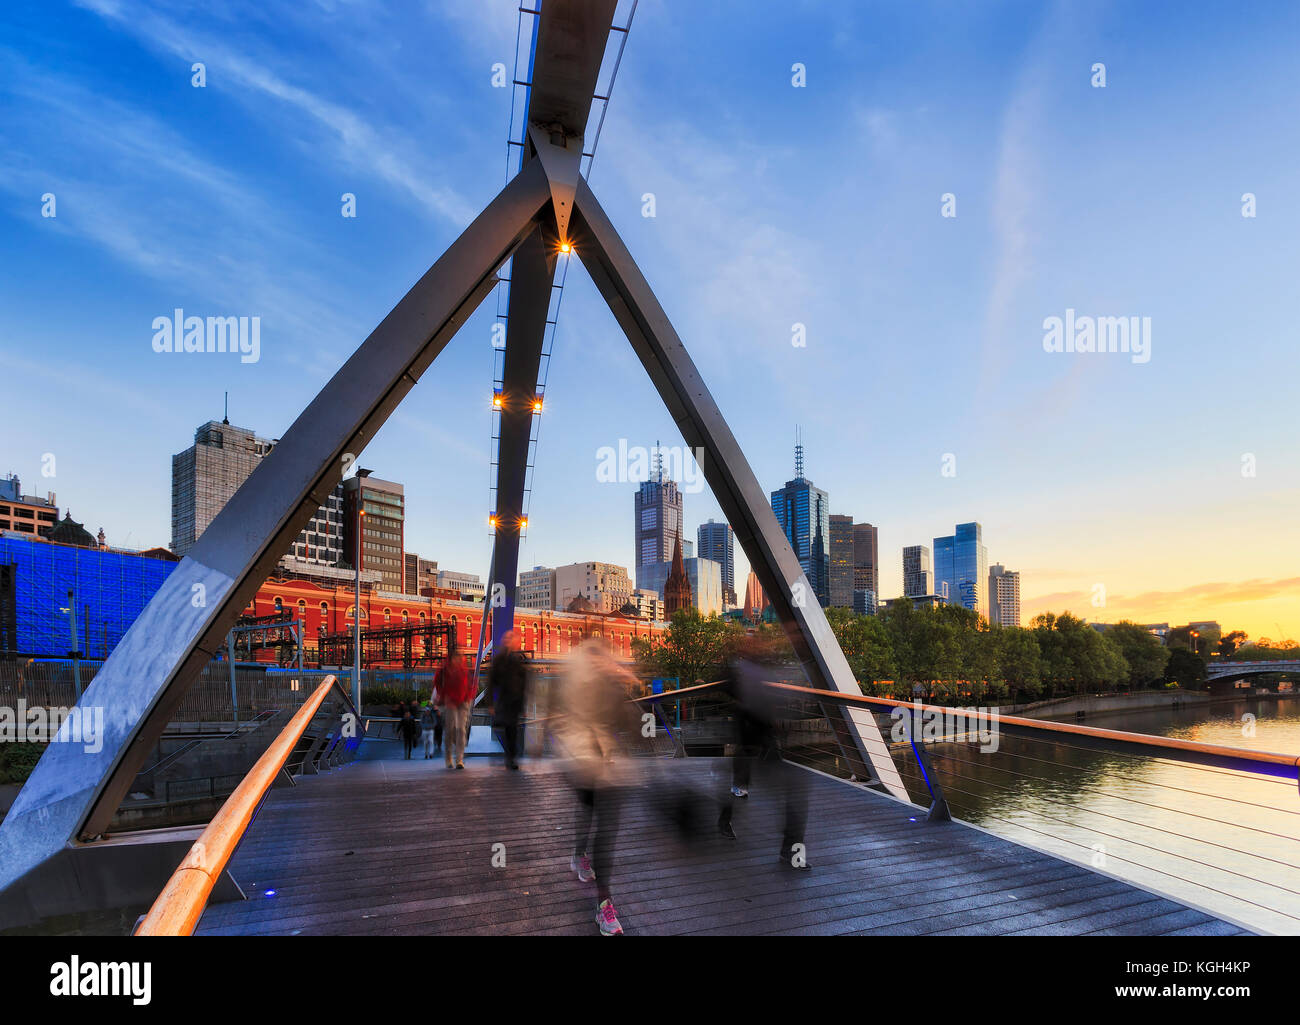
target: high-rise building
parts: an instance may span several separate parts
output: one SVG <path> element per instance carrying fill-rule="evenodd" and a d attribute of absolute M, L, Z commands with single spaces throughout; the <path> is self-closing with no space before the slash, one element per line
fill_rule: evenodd
<path fill-rule="evenodd" d="M 555 587 L 556 573 L 554 569 L 542 566 L 536 566 L 532 570 L 519 573 L 516 597 L 516 607 L 525 609 L 552 610 L 556 608 L 555 599 Z"/>
<path fill-rule="evenodd" d="M 857 615 L 876 615 L 878 606 L 876 592 L 869 590 L 857 590 L 853 591 L 852 608 Z"/>
<path fill-rule="evenodd" d="M 830 514 L 829 519 L 829 543 L 830 577 L 829 581 L 830 603 L 831 607 L 848 608 L 853 607 L 854 581 L 854 564 L 855 550 L 853 517 L 848 515 Z"/>
<path fill-rule="evenodd" d="M 344 523 L 343 558 L 352 566 L 358 555 L 356 532 L 359 524 L 361 533 L 360 568 L 379 570 L 382 576 L 380 589 L 397 593 L 405 593 L 404 526 L 404 489 L 402 485 L 370 476 L 370 471 L 359 469 L 354 476 L 342 481 Z"/>
<path fill-rule="evenodd" d="M 876 595 L 879 595 L 879 570 L 878 529 L 870 523 L 858 523 L 853 526 L 854 546 L 854 562 L 853 585 L 854 591 L 869 591 Z"/>
<path fill-rule="evenodd" d="M 277 442 L 224 421 L 208 421 L 196 430 L 194 445 L 172 458 L 172 552 L 185 556 L 215 517 Z M 297 574 L 309 573 L 318 568 L 336 568 L 341 561 L 351 565 L 351 559 L 344 551 L 344 510 L 343 487 L 340 483 L 329 495 L 280 561 L 280 566 Z"/>
<path fill-rule="evenodd" d="M 664 479 L 656 450 L 656 463 L 651 479 L 642 483 L 635 496 L 635 581 L 638 588 L 645 587 L 640 570 L 644 566 L 671 560 L 674 541 L 679 538 L 683 528 L 683 507 L 682 494 L 676 483 L 670 479 Z"/>
<path fill-rule="evenodd" d="M 743 608 L 745 617 L 754 622 L 759 621 L 768 605 L 768 601 L 756 574 L 751 571 L 747 578 Z"/>
<path fill-rule="evenodd" d="M 934 577 L 931 561 L 931 552 L 927 545 L 906 546 L 902 551 L 903 563 L 903 597 L 917 597 L 932 594 L 934 586 Z"/>
<path fill-rule="evenodd" d="M 223 422 L 208 421 L 196 430 L 194 444 L 188 449 L 172 457 L 172 524 L 171 551 L 184 557 L 213 520 L 276 442 L 258 436 L 251 431 Z"/>
<path fill-rule="evenodd" d="M 578 597 L 585 598 L 595 611 L 605 613 L 619 611 L 629 600 L 633 590 L 626 567 L 600 562 L 583 562 L 556 567 L 554 571 L 554 608 L 564 611 Z"/>
<path fill-rule="evenodd" d="M 982 541 L 982 526 L 977 522 L 957 524 L 954 535 L 934 538 L 934 571 L 936 594 L 946 594 L 948 601 L 976 611 L 987 619 L 988 615 L 987 580 L 988 576 L 987 550 Z"/>
<path fill-rule="evenodd" d="M 699 558 L 717 562 L 720 566 L 723 603 L 728 608 L 734 608 L 738 604 L 735 586 L 735 557 L 734 532 L 728 522 L 716 523 L 711 517 L 708 522 L 699 526 L 697 533 L 697 554 Z"/>
<path fill-rule="evenodd" d="M 819 603 L 826 607 L 830 600 L 829 587 L 830 568 L 829 549 L 829 510 L 827 493 L 813 485 L 803 475 L 803 445 L 795 443 L 795 476 L 781 489 L 771 493 L 771 504 L 777 520 L 792 548 Z"/>
<path fill-rule="evenodd" d="M 1020 572 L 1007 571 L 1003 565 L 995 564 L 989 568 L 988 580 L 989 622 L 996 625 L 1020 627 L 1021 623 L 1020 594 Z"/>

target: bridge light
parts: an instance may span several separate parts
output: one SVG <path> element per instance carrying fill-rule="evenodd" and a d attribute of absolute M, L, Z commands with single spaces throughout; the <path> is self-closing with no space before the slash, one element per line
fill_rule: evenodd
<path fill-rule="evenodd" d="M 573 250 L 570 242 L 566 241 L 562 241 L 559 247 L 561 253 L 568 254 Z"/>
<path fill-rule="evenodd" d="M 501 409 L 503 406 L 503 395 L 499 392 L 494 392 L 492 403 L 494 409 Z"/>
<path fill-rule="evenodd" d="M 495 513 L 494 513 L 489 516 L 489 520 L 488 520 L 490 527 L 495 528 L 497 525 L 497 517 Z"/>
<path fill-rule="evenodd" d="M 520 518 L 520 526 L 521 530 L 526 530 L 528 525 L 528 518 L 525 516 Z"/>
<path fill-rule="evenodd" d="M 533 412 L 540 412 L 542 409 L 542 397 L 536 397 L 533 402 Z"/>

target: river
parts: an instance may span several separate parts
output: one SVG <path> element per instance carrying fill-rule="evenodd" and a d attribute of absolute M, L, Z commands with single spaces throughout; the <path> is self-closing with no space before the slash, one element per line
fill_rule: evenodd
<path fill-rule="evenodd" d="M 1259 931 L 1300 935 L 1300 794 L 1294 781 L 1161 759 L 1104 752 L 1004 735 L 997 737 L 997 751 L 985 753 L 972 743 L 934 745 L 929 748 L 954 816 L 1008 838 L 1080 862 Z M 1129 711 L 1088 717 L 1086 725 L 1300 756 L 1300 697 L 1239 700 L 1192 708 Z M 909 788 L 919 800 L 923 785 L 917 774 L 907 771 Z"/>

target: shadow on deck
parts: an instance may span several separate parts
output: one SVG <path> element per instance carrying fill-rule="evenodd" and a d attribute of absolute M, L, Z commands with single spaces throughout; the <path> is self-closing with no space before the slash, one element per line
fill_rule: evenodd
<path fill-rule="evenodd" d="M 807 848 L 812 872 L 794 872 L 778 863 L 782 802 L 757 779 L 750 799 L 737 803 L 735 841 L 714 834 L 710 810 L 706 837 L 687 845 L 664 813 L 661 787 L 634 790 L 625 805 L 612 881 L 613 896 L 627 935 L 711 934 L 1240 934 L 1244 930 L 1164 897 L 958 823 L 928 824 L 919 810 L 857 786 L 812 773 Z M 471 758 L 465 771 L 450 771 L 418 754 L 410 761 L 373 757 L 272 793 L 229 867 L 251 899 L 208 907 L 198 934 L 403 934 L 594 935 L 594 887 L 579 883 L 569 870 L 574 800 L 557 762 L 536 759 L 510 774 L 497 759 Z M 722 794 L 729 783 L 729 762 L 711 759 L 645 760 L 650 781 L 688 783 L 701 793 Z M 505 844 L 506 866 L 493 868 L 494 844 Z"/>

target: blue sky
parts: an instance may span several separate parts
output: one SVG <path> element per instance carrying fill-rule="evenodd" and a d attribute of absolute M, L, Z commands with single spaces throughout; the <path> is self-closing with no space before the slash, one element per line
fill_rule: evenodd
<path fill-rule="evenodd" d="M 1096 620 L 1217 618 L 1257 634 L 1300 636 L 1294 307 L 1300 208 L 1295 195 L 1300 7 L 1280 3 L 1228 10 L 1209 3 L 639 3 L 590 181 L 645 271 L 768 491 L 792 475 L 794 425 L 803 426 L 807 476 L 829 492 L 833 509 L 879 525 L 885 597 L 901 590 L 901 549 L 979 519 L 992 558 L 1022 572 L 1025 613 L 1069 607 Z M 170 460 L 231 393 L 231 421 L 275 438 L 503 182 L 511 90 L 491 88 L 492 64 L 514 65 L 517 4 L 485 0 L 380 5 L 347 0 L 219 5 L 91 0 L 76 4 L 10 2 L 0 14 L 0 353 L 4 465 L 123 547 L 169 542 Z M 585 272 L 573 266 L 554 345 L 523 566 L 595 559 L 632 564 L 632 486 L 596 482 L 598 448 L 681 440 Z M 408 487 L 408 547 L 450 568 L 487 572 L 492 302 L 487 302 L 364 453 L 362 463 Z M 216 355 L 173 357 L 153 353 L 151 321 L 179 306 L 196 315 L 260 315 L 263 353 L 255 365 Z M 1151 357 L 1043 352 L 1043 319 L 1065 312 L 1152 318 Z M 708 493 L 687 496 L 687 527 L 721 513 Z M 342 193 L 357 195 L 357 218 L 340 217 Z M 192 62 L 205 62 L 207 88 L 191 86 Z M 55 479 L 40 478 L 42 454 L 57 456 Z M 41 217 L 42 194 L 56 194 L 57 217 Z M 956 218 L 940 216 L 942 194 L 956 195 Z M 792 324 L 806 324 L 807 347 L 791 346 Z M 1244 192 L 1256 194 L 1257 217 L 1241 217 Z M 806 65 L 807 87 L 791 87 L 793 63 Z M 1106 88 L 1090 84 L 1097 61 L 1106 63 Z M 656 217 L 641 216 L 645 192 L 655 193 Z M 1089 603 L 1100 582 L 1108 605 Z"/>

